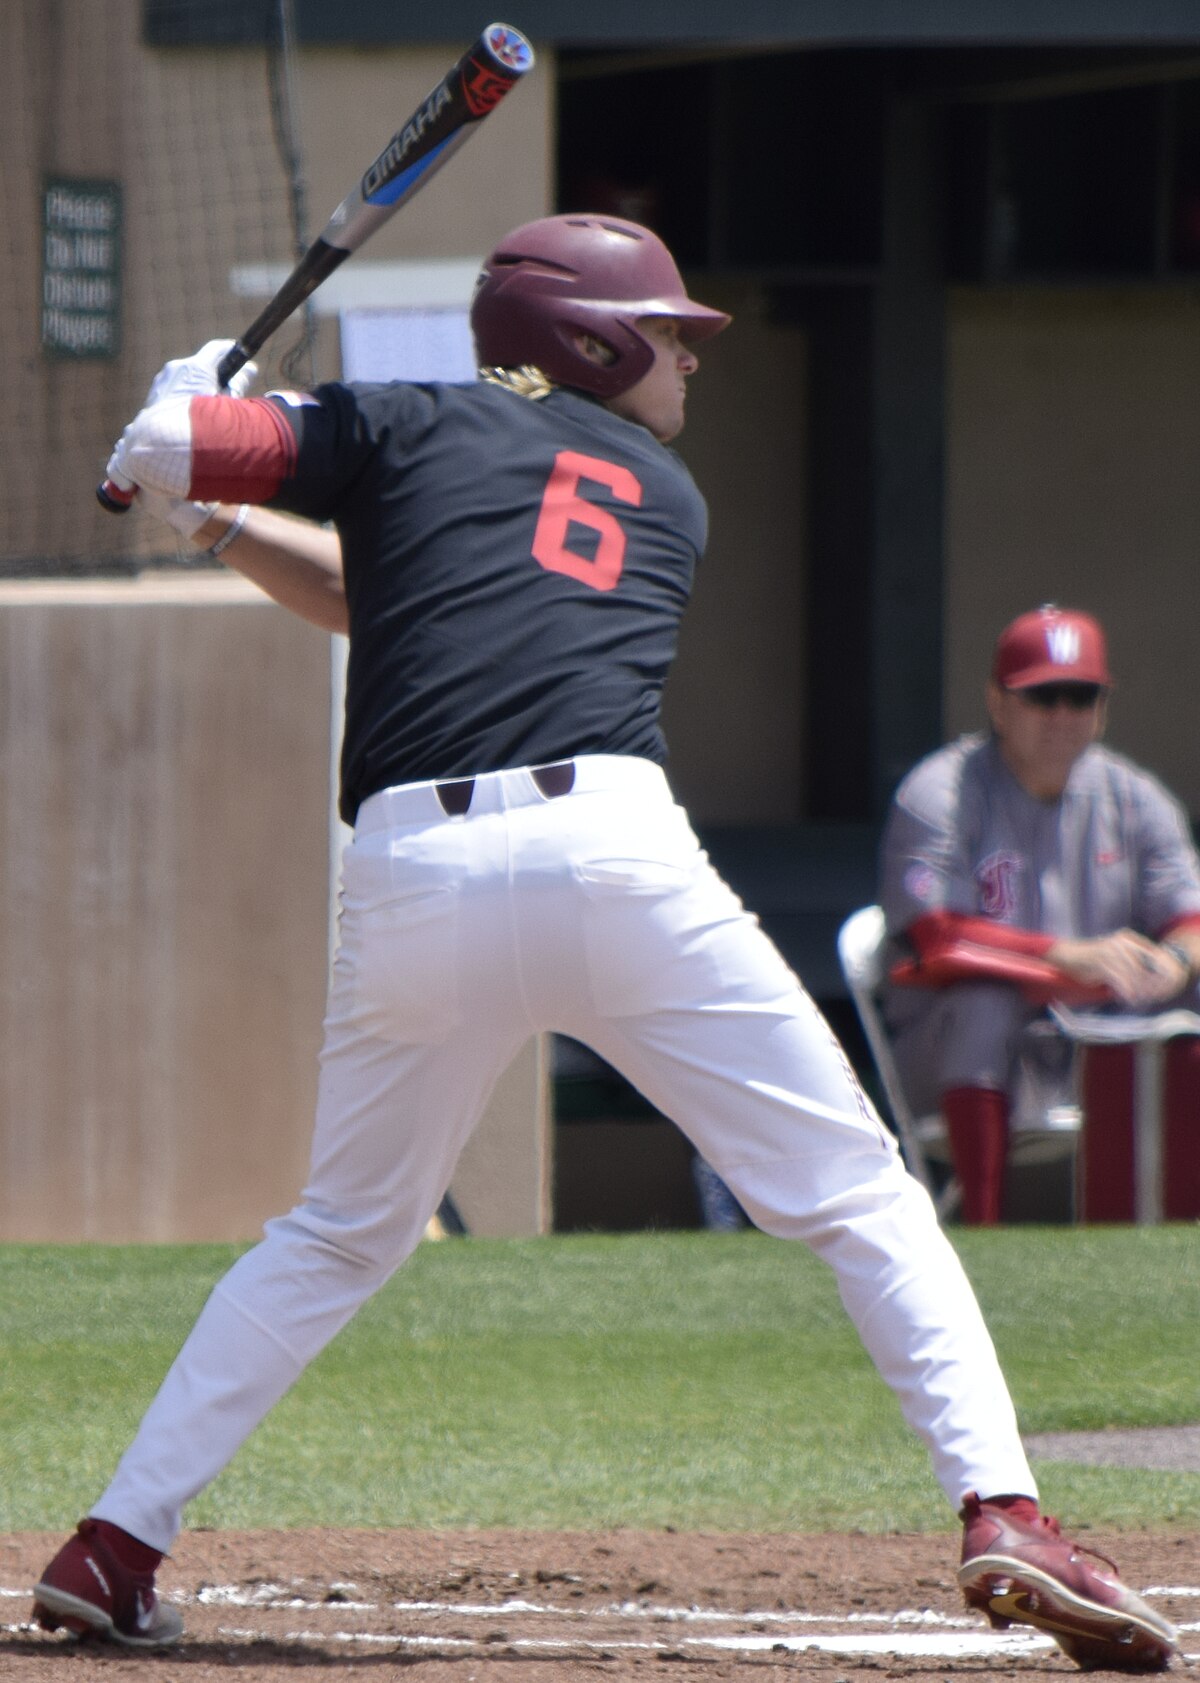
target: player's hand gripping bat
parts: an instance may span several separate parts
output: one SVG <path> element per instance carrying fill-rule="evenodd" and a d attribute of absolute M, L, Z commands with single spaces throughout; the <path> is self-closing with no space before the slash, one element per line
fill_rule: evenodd
<path fill-rule="evenodd" d="M 487 27 L 474 45 L 453 66 L 371 164 L 262 312 L 228 351 L 218 367 L 218 377 L 223 388 L 263 344 L 351 253 L 359 247 L 427 182 L 534 63 L 534 52 L 526 38 L 513 27 L 497 22 Z M 97 490 L 98 501 L 111 512 L 124 513 L 131 506 L 136 488 L 107 479 Z"/>

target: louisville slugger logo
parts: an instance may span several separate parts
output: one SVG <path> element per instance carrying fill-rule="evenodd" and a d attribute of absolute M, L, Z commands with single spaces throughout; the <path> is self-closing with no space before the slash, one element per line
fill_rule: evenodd
<path fill-rule="evenodd" d="M 400 171 L 409 155 L 419 147 L 442 112 L 452 102 L 452 92 L 446 81 L 430 94 L 425 103 L 392 139 L 385 150 L 369 167 L 362 178 L 361 193 L 364 200 L 368 200 Z"/>
<path fill-rule="evenodd" d="M 512 85 L 512 79 L 499 74 L 489 66 L 474 59 L 469 59 L 463 70 L 462 91 L 468 107 L 473 117 L 480 117 L 491 111 L 500 101 Z"/>

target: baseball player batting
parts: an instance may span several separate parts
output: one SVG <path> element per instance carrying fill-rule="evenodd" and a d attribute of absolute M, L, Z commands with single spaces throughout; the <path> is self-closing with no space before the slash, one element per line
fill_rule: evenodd
<path fill-rule="evenodd" d="M 415 1248 L 498 1076 L 530 1035 L 555 1030 L 589 1044 L 680 1125 L 764 1231 L 808 1244 L 831 1265 L 863 1343 L 929 1451 L 938 1482 L 965 1522 L 961 1585 L 992 1620 L 1043 1627 L 1081 1664 L 1157 1670 L 1175 1650 L 1172 1629 L 1104 1564 L 1087 1558 L 1042 1514 L 1002 1373 L 975 1299 L 926 1193 L 908 1173 L 822 1017 L 756 922 L 712 869 L 668 784 L 658 706 L 705 538 L 706 505 L 670 442 L 680 431 L 698 347 L 727 326 L 728 317 L 689 298 L 671 255 L 651 231 L 626 221 L 583 214 L 546 218 L 515 230 L 488 257 L 470 312 L 483 378 L 473 384 L 339 384 L 258 398 L 217 395 L 212 354 L 176 366 L 187 388 L 171 396 L 172 373 L 123 434 L 109 473 L 198 508 L 171 511 L 258 564 L 267 548 L 286 572 L 288 534 L 210 513 L 209 501 L 267 505 L 336 526 L 351 634 L 340 806 L 354 833 L 344 857 L 339 941 L 329 999 L 310 1174 L 299 1203 L 217 1285 L 109 1484 L 35 1587 L 39 1621 L 136 1645 L 175 1641 L 182 1623 L 153 1587 L 188 1501 L 211 1481 L 323 1346 Z M 298 546 L 299 577 L 314 560 Z"/>

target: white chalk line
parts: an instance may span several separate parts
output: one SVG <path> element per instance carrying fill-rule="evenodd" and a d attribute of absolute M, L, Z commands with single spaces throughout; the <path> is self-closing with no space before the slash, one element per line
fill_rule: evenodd
<path fill-rule="evenodd" d="M 493 1630 L 485 1637 L 297 1629 L 278 1636 L 254 1628 L 219 1627 L 222 1639 L 246 1641 L 272 1640 L 313 1647 L 322 1644 L 376 1646 L 416 1650 L 555 1652 L 674 1652 L 686 1648 L 750 1653 L 775 1651 L 924 1657 L 935 1660 L 971 1657 L 1019 1657 L 1054 1647 L 1051 1638 L 1021 1627 L 1003 1633 L 981 1629 L 971 1616 L 950 1616 L 927 1609 L 902 1609 L 892 1613 L 823 1614 L 769 1609 L 738 1612 L 716 1608 L 674 1607 L 645 1602 L 613 1602 L 597 1608 L 555 1606 L 514 1597 L 499 1603 L 362 1600 L 356 1584 L 336 1584 L 337 1599 L 311 1600 L 280 1584 L 261 1584 L 249 1589 L 233 1584 L 206 1586 L 194 1594 L 166 1592 L 164 1599 L 175 1604 L 301 1612 L 371 1613 L 385 1611 L 413 1619 L 432 1616 L 498 1622 L 507 1617 L 535 1617 L 570 1623 L 643 1620 L 688 1626 L 725 1624 L 742 1627 L 728 1634 L 685 1634 L 661 1640 L 578 1636 L 511 1637 Z M 1156 1586 L 1144 1594 L 1200 1598 L 1200 1586 Z M 0 1624 L 5 1634 L 28 1633 L 35 1628 L 26 1624 Z M 0 1597 L 27 1597 L 30 1591 L 0 1586 Z M 817 1624 L 835 1629 L 791 1634 L 798 1627 Z M 1180 1634 L 1200 1631 L 1200 1622 L 1177 1625 Z M 860 1627 L 869 1625 L 889 1627 L 874 1634 Z M 1185 1664 L 1200 1660 L 1200 1653 L 1186 1653 Z M 763 1635 L 762 1625 L 778 1627 Z"/>
<path fill-rule="evenodd" d="M 398 1649 L 429 1649 L 482 1652 L 499 1650 L 533 1653 L 562 1652 L 678 1652 L 685 1649 L 746 1652 L 817 1651 L 845 1654 L 874 1654 L 939 1658 L 998 1655 L 1019 1656 L 1054 1647 L 1051 1639 L 1031 1632 L 908 1636 L 904 1635 L 777 1635 L 685 1636 L 671 1641 L 567 1638 L 559 1639 L 510 1638 L 485 1640 L 462 1637 L 372 1633 L 292 1631 L 277 1639 L 302 1645 L 330 1643 L 386 1645 Z M 229 1640 L 262 1640 L 263 1632 L 222 1627 L 218 1634 Z"/>

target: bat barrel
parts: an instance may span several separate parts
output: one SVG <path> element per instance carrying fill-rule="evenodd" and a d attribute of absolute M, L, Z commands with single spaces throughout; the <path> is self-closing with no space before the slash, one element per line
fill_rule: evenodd
<path fill-rule="evenodd" d="M 507 24 L 490 24 L 476 42 L 461 57 L 366 170 L 355 190 L 337 207 L 320 238 L 349 252 L 356 249 L 439 169 L 534 64 L 534 51 L 524 35 Z"/>

